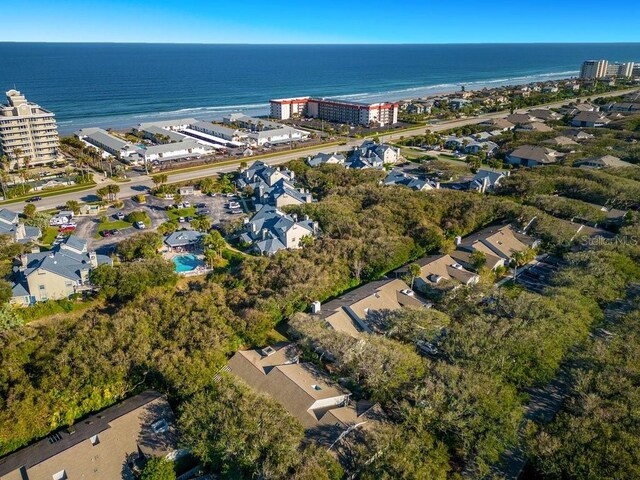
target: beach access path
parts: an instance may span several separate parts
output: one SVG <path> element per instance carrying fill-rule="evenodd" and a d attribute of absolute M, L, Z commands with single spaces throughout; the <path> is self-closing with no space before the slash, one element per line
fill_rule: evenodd
<path fill-rule="evenodd" d="M 427 124 L 396 132 L 385 134 L 379 136 L 380 141 L 384 143 L 417 135 L 423 135 L 426 131 L 437 132 L 479 123 L 489 119 L 503 118 L 510 114 L 509 110 L 472 117 L 432 124 Z M 362 143 L 363 139 L 342 139 L 343 145 L 321 145 L 311 148 L 292 150 L 264 158 L 258 157 L 254 160 L 260 160 L 269 165 L 277 165 L 296 159 L 309 156 L 313 156 L 319 153 L 336 153 L 350 151 L 356 146 Z M 195 181 L 202 178 L 236 171 L 241 162 L 253 162 L 253 157 L 242 157 L 235 161 L 217 165 L 168 172 L 168 183 L 188 182 Z M 95 187 L 78 192 L 48 196 L 35 203 L 38 210 L 48 210 L 63 206 L 69 200 L 75 200 L 83 202 L 90 202 L 100 200 L 96 193 L 97 189 L 105 185 L 109 180 L 104 180 Z M 123 199 L 146 193 L 154 186 L 151 176 L 141 175 L 133 178 L 127 183 L 118 183 L 120 190 L 118 198 Z M 535 106 L 530 108 L 548 107 L 552 108 L 562 106 L 570 101 L 587 100 L 587 97 Z M 21 211 L 28 202 L 22 201 L 8 202 L 4 205 L 15 211 Z M 625 89 L 627 90 L 610 92 L 597 96 L 601 98 L 615 96 L 640 90 L 640 89 Z M 516 110 L 516 112 L 524 112 L 529 108 Z"/>

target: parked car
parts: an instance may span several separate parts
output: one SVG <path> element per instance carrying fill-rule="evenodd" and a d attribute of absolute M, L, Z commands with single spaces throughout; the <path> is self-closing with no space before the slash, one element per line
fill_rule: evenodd
<path fill-rule="evenodd" d="M 145 229 L 146 227 L 145 223 L 142 221 L 138 221 L 134 224 L 136 228 L 141 229 Z"/>
<path fill-rule="evenodd" d="M 194 205 L 197 208 L 205 208 L 206 206 L 206 204 L 204 203 L 198 203 Z"/>
<path fill-rule="evenodd" d="M 123 212 L 117 212 L 116 217 L 119 220 L 124 220 L 125 216 Z"/>
<path fill-rule="evenodd" d="M 196 212 L 197 215 L 206 215 L 210 214 L 210 210 L 208 209 L 201 209 Z"/>
<path fill-rule="evenodd" d="M 192 222 L 194 218 L 193 216 L 188 216 L 187 218 L 186 216 L 186 221 L 188 222 Z"/>
<path fill-rule="evenodd" d="M 232 211 L 231 209 L 231 214 L 241 214 L 244 212 L 240 209 L 233 209 Z"/>
<path fill-rule="evenodd" d="M 180 223 L 184 223 L 185 221 L 185 217 L 180 216 L 178 219 L 179 224 Z"/>
<path fill-rule="evenodd" d="M 110 237 L 112 235 L 111 230 L 103 230 L 101 233 L 103 237 Z"/>
<path fill-rule="evenodd" d="M 184 208 L 190 208 L 190 206 L 191 206 L 189 201 L 184 201 L 183 204 Z"/>
<path fill-rule="evenodd" d="M 75 231 L 76 227 L 74 226 L 62 226 L 59 228 L 59 232 L 64 233 L 70 233 L 74 231 Z"/>

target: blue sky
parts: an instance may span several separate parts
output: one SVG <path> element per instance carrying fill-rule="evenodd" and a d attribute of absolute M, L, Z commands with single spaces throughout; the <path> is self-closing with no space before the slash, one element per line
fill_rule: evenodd
<path fill-rule="evenodd" d="M 256 0 L 21 0 L 13 3 L 0 31 L 0 41 L 102 42 L 201 43 L 497 43 L 520 42 L 640 42 L 640 34 L 627 19 L 640 19 L 640 1 L 619 0 L 614 2 L 604 2 L 600 0 L 539 0 L 535 2 L 460 0 L 367 0 L 312 1 Z M 11 20 L 24 18 L 25 22 Z"/>

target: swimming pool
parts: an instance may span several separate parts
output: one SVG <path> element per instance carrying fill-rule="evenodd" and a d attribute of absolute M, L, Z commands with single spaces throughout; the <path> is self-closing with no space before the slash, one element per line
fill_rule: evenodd
<path fill-rule="evenodd" d="M 188 272 L 195 270 L 198 267 L 203 265 L 203 262 L 197 258 L 197 256 L 193 254 L 186 254 L 184 255 L 180 255 L 173 257 L 173 261 L 175 265 L 175 271 L 179 273 Z"/>

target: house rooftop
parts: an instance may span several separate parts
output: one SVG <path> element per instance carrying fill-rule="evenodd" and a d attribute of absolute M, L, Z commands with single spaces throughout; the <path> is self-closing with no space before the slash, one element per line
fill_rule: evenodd
<path fill-rule="evenodd" d="M 159 393 L 152 391 L 146 391 L 90 416 L 65 429 L 60 430 L 37 442 L 0 459 L 0 477 L 4 478 L 29 479 L 29 469 L 37 467 L 41 473 L 51 461 L 51 469 L 63 461 L 56 461 L 54 457 L 65 454 L 69 466 L 63 466 L 70 478 L 85 478 L 89 479 L 116 478 L 111 476 L 115 472 L 120 473 L 125 456 L 140 450 L 149 454 L 165 454 L 177 447 L 177 434 L 173 426 L 174 420 L 173 414 L 165 398 Z M 154 428 L 155 422 L 164 420 L 165 428 Z M 104 445 L 97 445 L 95 440 L 99 434 Z M 96 454 L 100 455 L 100 460 L 96 461 Z M 55 470 L 47 477 L 58 472 Z M 101 447 L 99 451 L 91 449 Z"/>

